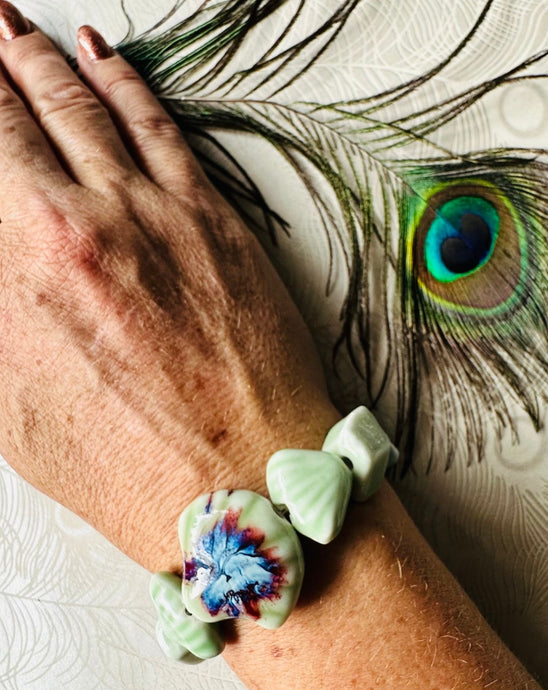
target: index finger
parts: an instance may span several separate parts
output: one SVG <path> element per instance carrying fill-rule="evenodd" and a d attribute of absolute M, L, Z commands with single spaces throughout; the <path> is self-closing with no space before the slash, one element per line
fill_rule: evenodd
<path fill-rule="evenodd" d="M 0 202 L 5 203 L 15 199 L 20 200 L 22 189 L 41 187 L 49 189 L 70 184 L 71 180 L 61 165 L 47 139 L 29 113 L 26 107 L 9 83 L 2 68 L 0 72 L 0 177 L 2 181 L 0 188 Z M 9 40 L 23 32 L 32 32 L 32 27 L 26 19 L 21 24 L 20 15 L 10 13 L 10 5 L 0 0 L 1 19 L 0 24 L 0 40 Z"/>
<path fill-rule="evenodd" d="M 23 96 L 36 121 L 45 133 L 57 154 L 74 180 L 84 186 L 100 188 L 110 185 L 111 181 L 119 181 L 137 176 L 139 172 L 137 166 L 124 145 L 108 112 L 88 87 L 81 81 L 54 44 L 36 27 L 31 33 L 18 36 L 12 40 L 0 40 L 0 57 L 11 78 Z M 0 18 L 9 4 L 0 2 Z"/>

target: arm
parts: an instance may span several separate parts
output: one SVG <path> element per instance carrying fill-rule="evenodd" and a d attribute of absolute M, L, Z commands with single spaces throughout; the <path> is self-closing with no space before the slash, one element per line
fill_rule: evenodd
<path fill-rule="evenodd" d="M 152 571 L 181 567 L 176 528 L 178 513 L 198 494 L 218 488 L 245 488 L 264 492 L 265 463 L 272 451 L 289 446 L 319 448 L 327 430 L 336 420 L 310 337 L 295 308 L 258 245 L 231 208 L 212 190 L 177 130 L 133 71 L 88 31 L 81 32 L 80 68 L 96 96 L 81 84 L 45 37 L 2 2 L 0 57 L 33 114 L 33 118 L 6 81 L 1 82 L 0 125 L 1 136 L 0 327 L 0 452 L 32 484 L 85 518 L 128 555 Z M 528 677 L 421 539 L 388 486 L 365 506 L 353 506 L 342 534 L 329 548 L 310 548 L 307 558 L 308 578 L 300 605 L 283 628 L 273 634 L 244 624 L 225 654 L 249 686 L 296 686 L 418 687 L 485 686 L 495 681 L 508 687 L 526 687 Z M 89 59 L 90 45 L 99 61 Z"/>
<path fill-rule="evenodd" d="M 307 557 L 308 578 L 301 604 L 287 622 L 286 627 L 270 637 L 254 629 L 227 651 L 226 656 L 250 687 L 276 687 L 276 681 L 269 685 L 266 679 L 295 678 L 293 687 L 420 688 L 465 688 L 478 687 L 531 688 L 538 687 L 488 625 L 455 580 L 432 552 L 408 517 L 392 490 L 386 485 L 369 503 L 352 505 L 341 536 L 325 550 L 317 548 Z"/>
<path fill-rule="evenodd" d="M 510 689 L 539 687 L 490 627 L 472 602 L 425 542 L 389 485 L 385 483 L 379 493 L 364 504 L 351 504 L 343 530 L 333 543 L 325 547 L 307 541 L 305 546 L 306 568 L 305 583 L 298 606 L 283 627 L 275 631 L 266 631 L 249 622 L 241 622 L 225 651 L 225 657 L 249 688 L 311 688 L 315 687 L 436 688 L 502 687 Z M 163 556 L 164 546 L 146 551 L 145 558 L 152 570 L 160 570 L 171 560 L 180 568 L 180 547 L 174 539 L 172 558 Z M 294 419 L 272 443 L 260 445 L 260 456 L 266 457 L 293 438 L 295 429 L 300 428 L 296 409 Z M 327 429 L 317 428 L 297 437 L 304 448 L 320 448 Z M 264 466 L 254 463 L 252 486 L 264 493 Z M 179 497 L 185 490 L 174 487 L 173 501 L 175 505 L 173 526 L 166 534 L 175 535 Z M 237 482 L 230 486 L 247 487 L 252 476 L 248 472 L 247 485 Z M 150 536 L 153 541 L 161 532 L 155 530 Z M 157 505 L 151 505 L 150 514 L 157 512 Z M 214 482 L 214 488 L 221 488 L 221 483 Z"/>

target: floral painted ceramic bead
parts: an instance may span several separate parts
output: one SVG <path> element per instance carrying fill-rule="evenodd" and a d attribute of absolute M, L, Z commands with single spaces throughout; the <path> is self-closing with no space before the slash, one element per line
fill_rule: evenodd
<path fill-rule="evenodd" d="M 319 543 L 326 544 L 333 540 L 342 528 L 351 492 L 352 482 L 352 472 L 340 457 L 327 452 L 308 450 L 286 449 L 277 452 L 270 459 L 267 465 L 267 485 L 272 502 L 280 509 L 287 509 L 292 525 L 301 533 Z"/>
<path fill-rule="evenodd" d="M 169 657 L 191 662 L 211 657 L 221 652 L 224 644 L 217 631 L 216 621 L 247 617 L 267 628 L 277 628 L 288 618 L 298 600 L 304 575 L 304 561 L 301 545 L 296 530 L 324 545 L 332 540 L 341 530 L 351 493 L 355 500 L 365 500 L 380 487 L 387 465 L 397 461 L 397 452 L 371 413 L 365 407 L 360 407 L 336 424 L 329 432 L 321 451 L 286 449 L 273 454 L 267 466 L 267 485 L 274 505 L 261 495 L 245 490 L 221 490 L 199 496 L 182 513 L 179 520 L 179 538 L 183 555 L 182 579 L 171 573 L 158 573 L 152 577 L 151 594 L 159 616 L 157 635 L 160 646 Z M 292 525 L 281 515 L 282 510 L 289 513 Z"/>
<path fill-rule="evenodd" d="M 232 618 L 249 617 L 265 628 L 277 628 L 285 621 L 293 609 L 300 593 L 304 571 L 304 560 L 298 536 L 288 521 L 279 515 L 267 499 L 251 491 L 239 490 L 221 490 L 198 497 L 182 513 L 179 522 L 179 537 L 183 554 L 182 596 L 187 610 L 201 620 L 208 622 Z"/>
<path fill-rule="evenodd" d="M 322 447 L 323 450 L 349 459 L 352 464 L 353 483 L 352 498 L 356 501 L 364 501 L 376 492 L 381 484 L 388 466 L 397 462 L 398 452 L 374 416 L 367 408 L 360 406 L 336 424 L 329 432 Z"/>

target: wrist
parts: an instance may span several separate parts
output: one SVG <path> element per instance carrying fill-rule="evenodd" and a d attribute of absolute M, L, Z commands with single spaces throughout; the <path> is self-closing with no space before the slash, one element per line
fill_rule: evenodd
<path fill-rule="evenodd" d="M 133 452 L 131 457 L 142 457 L 141 461 L 125 471 L 128 481 L 118 483 L 116 497 L 110 501 L 108 519 L 102 518 L 99 529 L 124 552 L 151 572 L 162 571 L 180 572 L 181 566 L 181 552 L 177 534 L 177 524 L 180 513 L 193 499 L 202 494 L 220 489 L 247 489 L 267 496 L 265 477 L 267 461 L 274 452 L 285 447 L 320 449 L 328 431 L 339 419 L 340 415 L 325 396 L 296 396 L 270 414 L 243 414 L 236 420 L 208 435 L 208 441 L 198 447 L 194 435 L 192 449 L 183 442 L 176 448 L 164 448 L 153 455 Z"/>
<path fill-rule="evenodd" d="M 444 687 L 451 679 L 470 687 L 480 677 L 490 684 L 507 677 L 519 682 L 531 680 L 481 617 L 474 606 L 424 542 L 387 483 L 369 502 L 353 504 L 341 536 L 325 548 L 305 541 L 307 575 L 303 593 L 296 609 L 281 630 L 265 631 L 247 621 L 237 624 L 237 644 L 229 644 L 225 654 L 246 683 L 254 684 L 260 672 L 264 678 L 290 679 L 298 667 L 303 687 L 343 684 L 369 685 L 382 679 L 382 685 L 419 687 L 426 677 L 437 687 Z M 193 649 L 194 639 L 180 638 L 188 625 L 186 608 L 192 607 L 210 572 L 213 584 L 210 594 L 192 613 L 200 620 L 211 622 L 208 617 L 202 618 L 203 605 L 214 618 L 220 613 L 214 604 L 225 590 L 233 607 L 247 588 L 234 589 L 225 574 L 233 571 L 208 566 L 220 562 L 218 548 L 227 553 L 232 547 L 230 541 L 212 539 L 211 520 L 220 525 L 220 500 L 231 499 L 239 506 L 245 492 L 218 492 L 193 503 L 184 513 L 181 532 L 186 564 L 200 563 L 183 574 L 183 604 L 173 622 L 177 627 L 163 632 L 183 646 L 177 652 Z M 320 411 L 313 424 L 301 415 L 294 415 L 287 426 L 264 423 L 253 428 L 262 432 L 260 438 L 254 434 L 243 436 L 266 455 L 262 462 L 252 461 L 254 478 L 264 473 L 267 458 L 282 445 L 321 448 L 332 418 L 324 429 Z M 160 617 L 159 626 L 172 625 L 169 611 L 154 598 Z M 350 648 L 368 664 L 347 664 Z M 341 432 L 339 454 L 346 456 L 345 448 L 355 448 Z M 233 479 L 237 481 L 245 465 L 235 463 Z M 237 527 L 243 535 L 249 527 L 238 519 Z M 200 493 L 209 493 L 221 487 L 215 483 Z M 360 456 L 350 453 L 348 457 L 357 462 Z M 311 658 L 317 659 L 313 666 L 305 663 Z M 207 655 L 221 651 L 207 649 Z M 351 414 L 342 425 L 350 424 Z M 261 557 L 268 558 L 268 548 Z M 265 687 L 275 686 L 267 680 Z"/>

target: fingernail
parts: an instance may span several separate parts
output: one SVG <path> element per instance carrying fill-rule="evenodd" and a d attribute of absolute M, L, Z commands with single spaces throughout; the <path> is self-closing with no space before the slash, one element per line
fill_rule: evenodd
<path fill-rule="evenodd" d="M 0 39 L 8 41 L 20 36 L 32 32 L 32 24 L 10 3 L 5 0 L 0 0 Z"/>
<path fill-rule="evenodd" d="M 77 36 L 78 43 L 83 49 L 90 60 L 95 62 L 101 60 L 106 59 L 114 55 L 115 51 L 108 45 L 104 39 L 95 29 L 87 25 L 85 25 L 79 28 Z"/>

